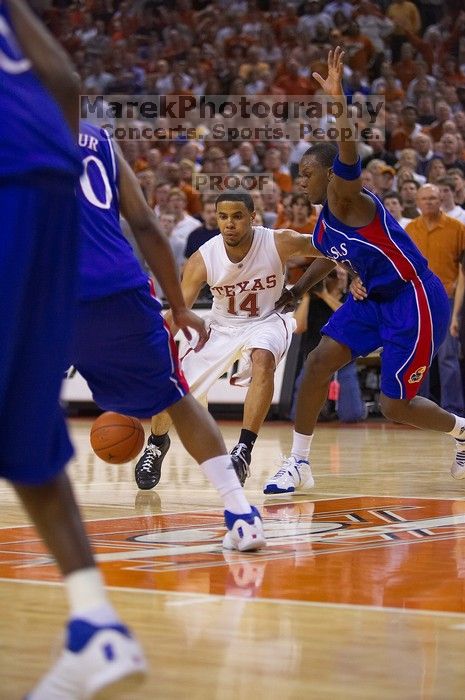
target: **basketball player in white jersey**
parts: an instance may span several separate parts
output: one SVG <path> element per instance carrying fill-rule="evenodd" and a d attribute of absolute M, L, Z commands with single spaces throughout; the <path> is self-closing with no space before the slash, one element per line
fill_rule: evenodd
<path fill-rule="evenodd" d="M 204 284 L 209 284 L 213 298 L 213 305 L 207 323 L 210 338 L 198 353 L 188 351 L 181 360 L 181 366 L 193 394 L 199 400 L 205 400 L 210 387 L 241 357 L 245 362 L 245 369 L 231 379 L 232 384 L 249 387 L 244 406 L 243 424 L 238 443 L 231 452 L 235 470 L 242 485 L 249 474 L 252 448 L 269 409 L 273 395 L 275 370 L 289 347 L 295 323 L 292 316 L 277 312 L 274 307 L 285 284 L 285 264 L 291 256 L 322 256 L 311 244 L 311 237 L 291 230 L 274 230 L 254 225 L 255 211 L 252 197 L 246 193 L 223 193 L 215 200 L 220 234 L 203 245 L 187 262 L 182 279 L 182 289 L 187 307 L 191 308 Z M 167 414 L 163 412 L 152 418 L 151 433 L 146 449 L 135 467 L 136 484 L 142 489 L 154 488 L 160 479 L 161 465 L 170 443 L 168 432 L 171 422 Z M 169 312 L 165 320 L 172 325 Z"/>

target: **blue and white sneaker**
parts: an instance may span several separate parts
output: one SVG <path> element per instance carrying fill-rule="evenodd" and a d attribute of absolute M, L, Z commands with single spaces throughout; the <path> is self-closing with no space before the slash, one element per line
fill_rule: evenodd
<path fill-rule="evenodd" d="M 465 440 L 455 439 L 455 443 L 456 453 L 454 461 L 451 467 L 451 476 L 456 479 L 465 479 Z"/>
<path fill-rule="evenodd" d="M 235 514 L 226 510 L 224 511 L 225 523 L 228 530 L 223 540 L 223 549 L 243 551 L 251 551 L 260 549 L 266 545 L 266 543 L 261 516 L 256 507 L 253 505 L 251 513 L 245 514 Z"/>
<path fill-rule="evenodd" d="M 57 662 L 31 693 L 27 696 L 26 700 L 110 700 L 110 698 L 125 698 L 145 677 L 147 669 L 143 652 L 139 644 L 124 625 L 96 626 L 84 620 L 74 619 L 67 624 L 67 643 Z"/>
<path fill-rule="evenodd" d="M 281 466 L 274 476 L 269 479 L 266 483 L 263 490 L 265 494 L 274 494 L 293 493 L 298 490 L 306 490 L 314 487 L 314 481 L 308 460 L 297 459 L 293 456 L 288 457 L 284 457 Z"/>

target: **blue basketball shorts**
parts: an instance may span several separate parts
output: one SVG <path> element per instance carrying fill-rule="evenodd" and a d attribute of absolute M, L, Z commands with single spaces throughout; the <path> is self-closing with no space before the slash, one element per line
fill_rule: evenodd
<path fill-rule="evenodd" d="M 395 399 L 411 399 L 416 395 L 436 353 L 446 335 L 450 318 L 449 300 L 441 281 L 431 271 L 427 271 L 424 275 L 406 284 L 405 288 L 394 298 L 384 301 L 356 301 L 350 296 L 322 329 L 322 333 L 349 347 L 354 357 L 366 355 L 382 346 L 381 365 L 381 391 L 388 397 Z"/>
<path fill-rule="evenodd" d="M 59 401 L 61 382 L 68 363 L 77 284 L 78 238 L 77 207 L 73 180 L 56 181 L 43 175 L 40 183 L 33 181 L 0 183 L 0 210 L 2 219 L 0 233 L 0 476 L 21 484 L 41 484 L 53 478 L 73 455 Z"/>
<path fill-rule="evenodd" d="M 160 312 L 160 303 L 151 295 L 148 283 L 146 286 L 127 290 L 103 298 L 79 302 L 75 336 L 73 344 L 72 363 L 87 382 L 97 405 L 104 410 L 109 410 L 141 418 L 151 417 L 183 398 L 190 390 L 179 366 L 176 346 Z"/>

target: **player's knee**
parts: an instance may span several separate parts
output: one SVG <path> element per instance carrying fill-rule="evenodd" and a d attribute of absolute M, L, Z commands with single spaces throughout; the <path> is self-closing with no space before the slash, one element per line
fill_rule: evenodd
<path fill-rule="evenodd" d="M 386 419 L 399 422 L 403 422 L 403 405 L 401 400 L 394 399 L 381 395 L 379 403 L 380 407 L 382 413 Z"/>
<path fill-rule="evenodd" d="M 305 365 L 305 372 L 307 376 L 309 375 L 321 378 L 329 378 L 338 367 L 334 368 L 330 358 L 327 355 L 319 345 L 314 350 L 309 353 Z"/>
<path fill-rule="evenodd" d="M 273 374 L 276 367 L 275 363 L 275 359 L 273 355 L 270 351 L 266 350 L 255 350 L 252 356 L 252 371 L 256 374 L 259 372 L 269 374 L 269 373 Z"/>

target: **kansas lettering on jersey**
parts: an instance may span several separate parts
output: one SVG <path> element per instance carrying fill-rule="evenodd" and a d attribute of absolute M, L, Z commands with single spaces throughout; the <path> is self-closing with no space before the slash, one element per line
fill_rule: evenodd
<path fill-rule="evenodd" d="M 31 68 L 29 60 L 25 58 L 16 38 L 6 5 L 0 0 L 0 106 L 1 110 L 0 129 L 0 178 L 8 178 L 49 172 L 77 177 L 81 171 L 78 149 L 58 105 L 42 84 Z"/>
<path fill-rule="evenodd" d="M 254 238 L 250 249 L 241 262 L 232 262 L 227 256 L 222 236 L 216 236 L 199 248 L 207 270 L 207 279 L 213 298 L 212 313 L 218 322 L 225 325 L 232 325 L 252 320 L 258 320 L 268 315 L 274 310 L 274 306 L 282 291 L 284 283 L 284 268 L 276 248 L 273 230 L 258 226 L 254 229 Z"/>
<path fill-rule="evenodd" d="M 83 169 L 78 190 L 78 198 L 80 205 L 80 225 L 82 236 L 82 242 L 80 264 L 80 298 L 86 300 L 104 297 L 132 288 L 143 286 L 148 283 L 148 277 L 143 271 L 129 243 L 122 232 L 120 223 L 117 162 L 110 137 L 106 131 L 82 121 L 79 136 L 79 147 Z"/>
<path fill-rule="evenodd" d="M 330 212 L 327 201 L 320 214 L 313 236 L 313 245 L 326 256 L 342 264 L 348 263 L 355 273 L 359 275 L 371 298 L 390 299 L 408 282 L 421 276 L 429 267 L 426 260 L 406 232 L 385 208 L 376 196 L 364 189 L 364 193 L 372 198 L 376 206 L 376 213 L 372 222 L 362 227 L 350 227 L 340 221 Z"/>

